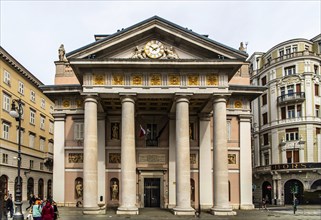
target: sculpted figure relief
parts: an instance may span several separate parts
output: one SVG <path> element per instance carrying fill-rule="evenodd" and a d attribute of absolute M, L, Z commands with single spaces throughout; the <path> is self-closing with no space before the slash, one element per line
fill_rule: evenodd
<path fill-rule="evenodd" d="M 132 58 L 137 59 L 142 59 L 146 58 L 146 56 L 144 50 L 145 49 L 139 49 L 138 45 L 137 47 L 136 45 L 134 55 L 133 54 Z"/>
<path fill-rule="evenodd" d="M 167 59 L 178 59 L 178 55 L 175 53 L 174 54 L 174 49 L 171 45 L 169 48 L 165 48 L 165 52 Z"/>
<path fill-rule="evenodd" d="M 64 46 L 65 45 L 61 44 L 58 50 L 59 57 L 59 61 L 67 61 L 66 57 L 65 56 L 65 51 Z"/>
<path fill-rule="evenodd" d="M 83 194 L 83 186 L 81 181 L 77 181 L 75 188 L 76 192 L 77 198 L 81 198 Z"/>
<path fill-rule="evenodd" d="M 116 181 L 114 181 L 112 187 L 111 185 L 112 191 L 112 200 L 117 200 L 118 198 L 118 193 L 119 191 L 118 186 Z"/>
<path fill-rule="evenodd" d="M 119 127 L 118 123 L 113 123 L 112 130 L 112 139 L 114 139 L 118 140 L 119 138 Z"/>

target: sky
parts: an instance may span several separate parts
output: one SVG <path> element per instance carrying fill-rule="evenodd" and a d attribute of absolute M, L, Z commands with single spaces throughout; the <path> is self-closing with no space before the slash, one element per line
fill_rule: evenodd
<path fill-rule="evenodd" d="M 299 38 L 310 39 L 321 33 L 321 0 L 302 0 L 280 1 L 242 0 L 234 1 L 230 0 L 220 1 L 216 0 L 198 1 L 169 0 L 155 1 L 129 1 L 98 0 L 94 1 L 76 0 L 65 1 L 61 0 L 35 0 L 31 1 L 25 0 L 0 0 L 0 45 L 43 83 L 48 86 L 54 84 L 55 67 L 54 61 L 58 60 L 58 48 L 63 43 L 67 53 L 93 42 L 95 34 L 112 34 L 123 28 L 128 27 L 156 15 L 183 27 L 190 29 L 199 34 L 208 34 L 209 38 L 238 50 L 240 42 L 247 42 L 247 51 L 249 56 L 254 52 L 265 52 L 277 44 L 290 39 Z"/>

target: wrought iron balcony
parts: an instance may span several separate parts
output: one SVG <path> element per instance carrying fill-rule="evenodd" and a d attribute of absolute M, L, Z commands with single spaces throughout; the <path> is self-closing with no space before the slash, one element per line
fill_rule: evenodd
<path fill-rule="evenodd" d="M 294 93 L 289 93 L 278 97 L 277 100 L 278 105 L 286 104 L 291 103 L 303 102 L 305 99 L 305 92 L 292 92 Z"/>

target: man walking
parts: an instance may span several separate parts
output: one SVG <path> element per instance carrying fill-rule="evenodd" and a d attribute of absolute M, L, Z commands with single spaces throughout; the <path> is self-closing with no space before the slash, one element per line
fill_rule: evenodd
<path fill-rule="evenodd" d="M 293 205 L 294 215 L 296 213 L 298 204 L 299 202 L 297 198 L 295 197 L 294 196 Z"/>

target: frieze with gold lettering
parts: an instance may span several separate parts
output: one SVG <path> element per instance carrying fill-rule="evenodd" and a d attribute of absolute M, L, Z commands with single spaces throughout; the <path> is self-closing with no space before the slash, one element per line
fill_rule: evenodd
<path fill-rule="evenodd" d="M 306 169 L 317 168 L 321 168 L 321 163 L 291 163 L 287 164 L 279 164 L 271 165 L 271 170 L 275 170 L 290 169 Z"/>

